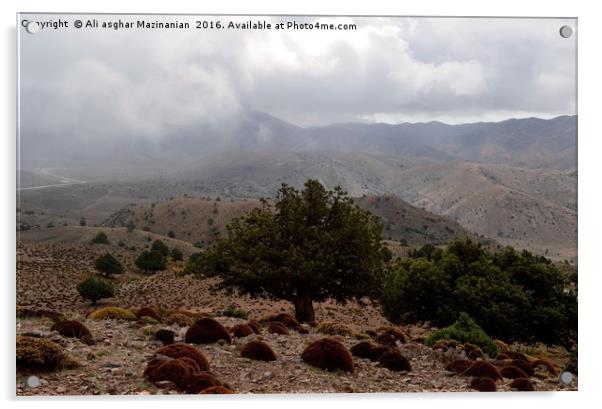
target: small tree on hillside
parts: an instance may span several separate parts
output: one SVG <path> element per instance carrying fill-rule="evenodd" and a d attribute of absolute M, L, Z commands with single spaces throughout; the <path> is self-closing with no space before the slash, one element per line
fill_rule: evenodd
<path fill-rule="evenodd" d="M 294 304 L 296 318 L 303 322 L 314 320 L 313 301 L 323 301 L 330 298 L 342 303 L 350 299 L 369 295 L 379 281 L 383 258 L 381 239 L 382 227 L 377 217 L 355 205 L 345 192 L 339 186 L 333 191 L 327 191 L 322 184 L 315 180 L 308 180 L 302 192 L 285 185 L 279 191 L 274 209 L 264 199 L 263 207 L 252 210 L 247 216 L 233 220 L 228 227 L 228 238 L 217 237 L 216 242 L 194 262 L 189 263 L 188 271 L 205 276 L 219 276 L 222 280 L 221 288 L 234 289 L 252 296 L 266 296 L 271 298 L 288 300 Z"/>
<path fill-rule="evenodd" d="M 95 264 L 95 269 L 99 271 L 103 275 L 106 277 L 110 277 L 114 274 L 120 274 L 123 272 L 123 268 L 121 264 L 115 257 L 108 253 L 106 253 L 96 259 Z"/>
<path fill-rule="evenodd" d="M 169 248 L 160 240 L 155 240 L 152 245 L 151 247 L 151 251 L 156 251 L 160 253 L 163 257 L 167 257 L 169 254 Z"/>
<path fill-rule="evenodd" d="M 77 285 L 77 290 L 83 298 L 91 301 L 93 306 L 97 301 L 101 299 L 113 297 L 115 293 L 115 289 L 112 283 L 100 278 L 94 277 L 90 277 Z"/>
<path fill-rule="evenodd" d="M 165 262 L 165 258 L 162 254 L 157 251 L 143 251 L 135 261 L 135 265 L 146 273 L 150 272 L 154 273 L 158 271 L 165 270 L 166 267 Z"/>
<path fill-rule="evenodd" d="M 171 252 L 170 255 L 173 261 L 182 261 L 183 259 L 183 253 L 176 247 L 174 247 Z"/>
<path fill-rule="evenodd" d="M 105 233 L 101 231 L 93 238 L 91 242 L 94 244 L 110 244 L 108 237 Z"/>

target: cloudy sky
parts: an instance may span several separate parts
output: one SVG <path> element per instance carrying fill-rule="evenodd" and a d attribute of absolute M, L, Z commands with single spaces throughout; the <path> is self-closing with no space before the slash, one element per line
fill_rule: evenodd
<path fill-rule="evenodd" d="M 351 121 L 398 123 L 438 120 L 450 123 L 503 120 L 512 117 L 549 117 L 576 113 L 576 38 L 560 38 L 559 27 L 565 23 L 575 27 L 575 20 L 548 19 L 372 18 L 319 18 L 320 22 L 352 22 L 358 25 L 355 31 L 304 31 L 162 30 L 42 30 L 34 35 L 20 30 L 20 106 L 22 134 L 85 134 L 91 137 L 109 134 L 159 138 L 166 130 L 206 122 L 225 120 L 247 110 L 266 112 L 297 125 L 308 126 Z M 123 21 L 156 20 L 155 16 L 125 16 Z M 56 20 L 59 16 L 29 16 L 30 20 Z M 160 19 L 195 22 L 196 17 L 173 17 Z M 243 17 L 220 17 L 221 22 L 249 20 Z M 97 16 L 100 21 L 115 21 L 119 17 Z M 272 23 L 293 19 L 272 17 Z M 313 18 L 294 20 L 315 22 Z"/>

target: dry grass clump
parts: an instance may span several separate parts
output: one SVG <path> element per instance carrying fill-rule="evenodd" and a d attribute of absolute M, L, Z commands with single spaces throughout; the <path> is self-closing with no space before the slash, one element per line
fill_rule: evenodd
<path fill-rule="evenodd" d="M 80 366 L 78 362 L 73 358 L 66 355 L 61 346 L 53 342 L 46 340 L 32 337 L 22 336 L 18 336 L 16 340 L 16 363 L 17 369 L 24 370 L 47 370 L 68 369 Z"/>
<path fill-rule="evenodd" d="M 201 391 L 200 394 L 235 394 L 236 392 L 224 386 L 211 386 Z"/>
<path fill-rule="evenodd" d="M 241 351 L 241 356 L 247 358 L 255 360 L 266 361 L 272 361 L 276 360 L 276 356 L 274 352 L 270 346 L 266 342 L 255 340 L 246 344 Z"/>
<path fill-rule="evenodd" d="M 224 340 L 228 343 L 232 342 L 231 336 L 224 326 L 212 318 L 200 318 L 188 329 L 185 335 L 185 343 L 205 344 L 218 342 L 220 340 Z"/>
<path fill-rule="evenodd" d="M 149 317 L 158 321 L 162 320 L 161 319 L 160 315 L 154 308 L 150 307 L 144 307 L 139 309 L 136 313 L 136 317 L 139 319 L 143 317 Z"/>
<path fill-rule="evenodd" d="M 289 335 L 289 332 L 286 326 L 279 322 L 270 322 L 268 328 L 268 332 L 271 333 L 281 335 Z"/>
<path fill-rule="evenodd" d="M 115 307 L 105 307 L 91 312 L 87 318 L 100 320 L 105 319 L 132 320 L 136 320 L 136 316 L 129 310 L 123 308 Z"/>
<path fill-rule="evenodd" d="M 192 346 L 180 343 L 176 343 L 174 344 L 168 345 L 161 348 L 155 352 L 155 355 L 162 355 L 176 359 L 182 357 L 186 357 L 190 358 L 196 362 L 201 371 L 209 371 L 209 363 L 207 359 L 203 353 L 197 349 Z"/>
<path fill-rule="evenodd" d="M 464 375 L 480 377 L 485 377 L 490 378 L 495 381 L 502 380 L 502 376 L 497 368 L 490 363 L 485 361 L 476 361 L 463 373 Z"/>
<path fill-rule="evenodd" d="M 531 363 L 531 364 L 534 369 L 538 369 L 542 367 L 545 368 L 546 371 L 553 376 L 556 376 L 558 373 L 554 365 L 549 361 L 545 359 L 538 359 Z"/>
<path fill-rule="evenodd" d="M 399 351 L 395 349 L 389 349 L 380 356 L 379 361 L 380 365 L 392 371 L 411 371 L 411 366 L 409 360 Z"/>
<path fill-rule="evenodd" d="M 92 343 L 92 335 L 88 328 L 83 324 L 78 321 L 72 320 L 65 320 L 63 321 L 59 321 L 54 323 L 51 328 L 51 331 L 57 331 L 61 335 L 65 337 L 77 338 L 82 340 L 87 343 Z"/>
<path fill-rule="evenodd" d="M 323 338 L 309 344 L 301 354 L 303 361 L 310 365 L 324 370 L 331 371 L 341 370 L 348 372 L 354 372 L 354 368 L 352 356 L 342 343 L 337 340 L 330 338 Z"/>
<path fill-rule="evenodd" d="M 175 334 L 174 331 L 167 329 L 158 329 L 154 334 L 155 338 L 161 342 L 165 345 L 169 345 L 174 343 Z"/>
<path fill-rule="evenodd" d="M 168 325 L 177 325 L 181 327 L 191 327 L 194 323 L 194 318 L 182 312 L 174 312 L 170 314 L 165 318 L 165 323 Z"/>
<path fill-rule="evenodd" d="M 446 370 L 454 373 L 458 375 L 463 375 L 474 363 L 474 361 L 464 359 L 460 359 L 452 362 L 448 364 L 445 368 Z"/>
<path fill-rule="evenodd" d="M 518 391 L 534 391 L 535 389 L 533 383 L 527 378 L 516 378 L 511 382 L 510 387 L 512 389 Z"/>
<path fill-rule="evenodd" d="M 233 326 L 232 326 L 229 331 L 234 337 L 241 338 L 249 336 L 255 333 L 255 332 L 251 326 L 247 324 L 237 324 Z"/>
<path fill-rule="evenodd" d="M 470 384 L 470 387 L 478 391 L 483 392 L 493 392 L 498 391 L 495 382 L 491 378 L 485 377 L 477 377 L 473 378 Z"/>
<path fill-rule="evenodd" d="M 344 324 L 332 322 L 324 322 L 319 324 L 317 328 L 317 332 L 327 335 L 351 336 L 353 333 L 352 329 L 348 326 Z"/>
<path fill-rule="evenodd" d="M 500 371 L 500 374 L 505 378 L 511 379 L 522 378 L 527 378 L 528 376 L 523 370 L 515 366 L 509 365 L 511 366 L 507 366 L 503 367 Z"/>

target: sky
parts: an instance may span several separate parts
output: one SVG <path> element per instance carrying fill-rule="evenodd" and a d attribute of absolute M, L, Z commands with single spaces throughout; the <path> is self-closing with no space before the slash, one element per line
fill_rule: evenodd
<path fill-rule="evenodd" d="M 566 40 L 559 35 L 559 28 L 566 23 L 576 29 L 576 21 L 570 19 L 430 18 L 204 17 L 205 21 L 268 21 L 274 24 L 284 21 L 357 24 L 355 31 L 285 30 L 242 31 L 230 30 L 178 30 L 44 29 L 30 35 L 23 29 L 19 31 L 20 75 L 20 122 L 22 138 L 80 137 L 93 139 L 128 136 L 134 138 L 159 138 L 176 129 L 202 123 L 226 122 L 245 111 L 262 111 L 299 126 L 316 126 L 341 122 L 385 122 L 390 123 L 440 121 L 452 124 L 526 117 L 551 117 L 576 114 L 576 34 Z M 188 21 L 193 26 L 198 17 L 121 16 L 122 21 Z M 120 16 L 62 16 L 68 20 L 94 18 L 100 21 L 117 21 Z M 58 20 L 61 16 L 22 16 L 37 21 Z"/>

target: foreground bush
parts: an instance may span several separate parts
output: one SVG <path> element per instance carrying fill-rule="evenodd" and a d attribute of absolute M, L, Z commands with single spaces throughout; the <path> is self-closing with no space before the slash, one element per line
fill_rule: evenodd
<path fill-rule="evenodd" d="M 192 346 L 180 343 L 176 343 L 174 344 L 168 345 L 161 348 L 156 351 L 154 355 L 163 355 L 172 358 L 176 359 L 178 358 L 187 357 L 195 361 L 201 371 L 209 371 L 209 363 L 207 359 L 203 353 L 199 350 Z"/>
<path fill-rule="evenodd" d="M 542 342 L 550 344 L 560 344 L 569 347 L 576 341 L 577 321 L 577 295 L 570 282 L 570 277 L 562 272 L 547 259 L 525 251 L 519 252 L 509 247 L 497 253 L 482 248 L 479 243 L 467 239 L 454 241 L 440 254 L 432 249 L 415 252 L 415 257 L 397 261 L 384 276 L 381 295 L 381 307 L 386 317 L 395 322 L 411 323 L 428 321 L 440 327 L 448 325 L 456 320 L 460 311 L 465 311 L 491 336 L 509 341 Z"/>
<path fill-rule="evenodd" d="M 98 300 L 113 297 L 115 294 L 115 289 L 112 283 L 108 281 L 95 277 L 90 277 L 77 285 L 77 290 L 82 297 L 83 298 L 91 301 L 94 306 Z"/>
<path fill-rule="evenodd" d="M 88 328 L 83 324 L 77 321 L 73 320 L 65 320 L 54 323 L 51 328 L 51 331 L 56 331 L 64 337 L 68 337 L 82 339 L 86 341 L 92 341 L 92 335 Z"/>
<path fill-rule="evenodd" d="M 64 354 L 63 349 L 60 345 L 50 341 L 38 338 L 23 336 L 18 336 L 16 340 L 16 361 L 17 369 L 24 370 L 52 370 L 73 368 L 80 365 L 74 359 Z"/>
<path fill-rule="evenodd" d="M 267 343 L 258 340 L 254 340 L 246 344 L 241 351 L 241 356 L 249 359 L 265 361 L 273 361 L 277 359 L 275 354 L 271 347 Z"/>
<path fill-rule="evenodd" d="M 136 316 L 129 310 L 117 307 L 105 307 L 92 312 L 87 316 L 91 319 L 103 320 L 105 319 L 136 320 Z"/>
<path fill-rule="evenodd" d="M 303 361 L 310 365 L 324 370 L 331 371 L 341 370 L 347 372 L 354 372 L 353 360 L 350 353 L 341 342 L 331 338 L 325 338 L 315 341 L 305 348 L 301 356 Z"/>
<path fill-rule="evenodd" d="M 227 329 L 217 321 L 211 318 L 201 318 L 194 323 L 187 331 L 185 335 L 185 339 L 186 343 L 203 344 L 214 343 L 224 339 L 227 343 L 231 343 L 231 337 Z"/>
<path fill-rule="evenodd" d="M 439 340 L 454 340 L 463 343 L 468 343 L 473 344 L 479 347 L 491 357 L 496 357 L 498 352 L 497 347 L 491 338 L 465 313 L 461 313 L 459 319 L 452 325 L 436 331 L 425 340 L 427 345 L 432 346 Z"/>

